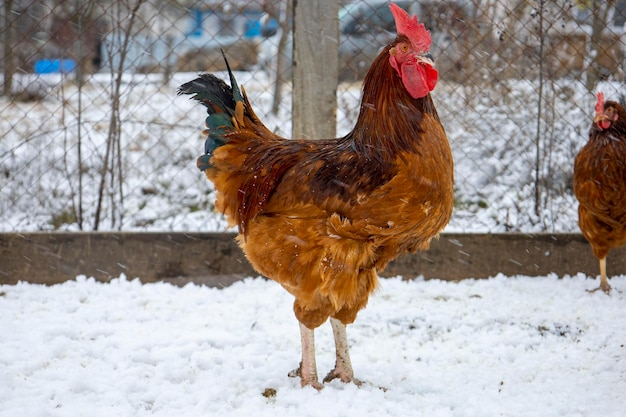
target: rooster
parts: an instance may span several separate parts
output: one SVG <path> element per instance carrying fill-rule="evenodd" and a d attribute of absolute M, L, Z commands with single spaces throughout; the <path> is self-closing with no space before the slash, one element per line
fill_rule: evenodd
<path fill-rule="evenodd" d="M 424 26 L 395 4 L 390 4 L 398 34 L 395 40 L 384 48 L 373 63 L 364 81 L 360 111 L 355 127 L 343 138 L 312 140 L 289 140 L 275 135 L 265 127 L 254 113 L 243 88 L 239 88 L 229 68 L 230 85 L 208 73 L 180 87 L 179 94 L 189 94 L 208 108 L 205 154 L 199 157 L 197 164 L 217 190 L 216 206 L 238 230 L 237 241 L 255 270 L 280 284 L 295 297 L 293 309 L 300 326 L 302 353 L 301 365 L 289 375 L 300 377 L 301 385 L 321 389 L 315 359 L 314 330 L 330 318 L 336 349 L 336 365 L 322 381 L 327 382 L 337 378 L 344 382 L 361 383 L 353 375 L 345 327 L 352 323 L 378 284 L 377 274 L 398 255 L 429 249 L 429 242 L 448 224 L 453 208 L 453 161 L 450 147 L 430 94 L 436 85 L 438 74 L 429 52 L 431 36 Z"/>
<path fill-rule="evenodd" d="M 593 291 L 601 290 L 610 294 L 611 287 L 608 282 L 606 272 L 606 257 L 611 249 L 626 244 L 626 110 L 615 101 L 604 101 L 604 94 L 599 91 L 595 108 L 595 117 L 589 133 L 589 140 L 576 157 L 574 168 L 574 191 L 579 203 L 579 226 L 582 232 L 591 245 L 594 254 L 600 265 L 600 286 Z"/>

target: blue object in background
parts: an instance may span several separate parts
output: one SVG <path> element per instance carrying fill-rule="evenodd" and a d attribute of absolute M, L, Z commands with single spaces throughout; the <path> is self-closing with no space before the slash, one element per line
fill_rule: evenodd
<path fill-rule="evenodd" d="M 259 19 L 255 20 L 250 20 L 246 21 L 245 26 L 245 30 L 244 37 L 247 38 L 253 38 L 261 35 L 262 27 L 261 23 Z"/>
<path fill-rule="evenodd" d="M 263 26 L 262 24 L 261 35 L 264 37 L 269 37 L 274 36 L 277 32 L 279 28 L 279 24 L 277 20 L 273 18 L 270 18 Z"/>
<path fill-rule="evenodd" d="M 187 34 L 187 36 L 193 36 L 198 37 L 202 36 L 203 32 L 203 23 L 204 13 L 201 9 L 197 8 L 191 8 L 190 13 L 191 11 L 192 17 L 192 26 L 191 30 Z"/>
<path fill-rule="evenodd" d="M 63 73 L 70 73 L 76 69 L 76 62 L 71 59 L 43 59 L 35 62 L 34 69 L 35 73 L 38 74 Z"/>

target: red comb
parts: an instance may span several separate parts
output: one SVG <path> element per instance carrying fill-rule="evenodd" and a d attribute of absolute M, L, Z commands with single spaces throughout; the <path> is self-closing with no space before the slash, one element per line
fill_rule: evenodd
<path fill-rule="evenodd" d="M 598 92 L 597 95 L 597 102 L 595 108 L 596 114 L 602 113 L 604 110 L 604 96 L 603 92 Z"/>
<path fill-rule="evenodd" d="M 394 3 L 390 3 L 390 9 L 394 17 L 396 25 L 397 33 L 407 36 L 416 49 L 424 51 L 428 51 L 432 42 L 432 39 L 430 33 L 423 24 L 418 23 L 417 15 L 412 17 L 404 10 Z"/>

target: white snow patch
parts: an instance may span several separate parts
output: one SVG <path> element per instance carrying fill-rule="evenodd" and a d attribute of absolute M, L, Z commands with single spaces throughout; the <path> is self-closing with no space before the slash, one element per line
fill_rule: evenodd
<path fill-rule="evenodd" d="M 333 381 L 320 392 L 299 386 L 299 381 L 286 376 L 299 362 L 300 346 L 297 322 L 292 313 L 292 298 L 275 282 L 250 278 L 220 290 L 190 284 L 180 288 L 165 283 L 145 284 L 121 277 L 105 285 L 84 277 L 52 287 L 25 283 L 0 287 L 0 417 L 29 416 L 259 416 L 450 416 L 563 416 L 622 417 L 626 388 L 626 322 L 623 318 L 626 276 L 612 278 L 613 294 L 585 292 L 599 284 L 582 275 L 561 278 L 551 277 L 501 276 L 483 280 L 466 280 L 456 283 L 434 280 L 383 279 L 380 289 L 347 332 L 356 376 L 366 382 L 361 388 Z M 322 375 L 335 364 L 332 334 L 327 324 L 316 330 L 318 366 Z M 267 398 L 262 394 L 266 388 L 276 389 L 276 396 Z"/>

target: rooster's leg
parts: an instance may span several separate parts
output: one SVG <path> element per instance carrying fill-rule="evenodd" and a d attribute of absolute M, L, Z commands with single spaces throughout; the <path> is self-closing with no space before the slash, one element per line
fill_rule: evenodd
<path fill-rule="evenodd" d="M 318 390 L 324 387 L 319 383 L 318 379 L 315 354 L 314 331 L 308 328 L 300 322 L 300 327 L 302 350 L 302 360 L 299 368 L 289 373 L 290 376 L 299 376 L 301 379 L 301 385 L 303 386 L 310 385 Z"/>
<path fill-rule="evenodd" d="M 590 292 L 594 292 L 598 290 L 601 290 L 607 294 L 609 294 L 611 290 L 611 287 L 608 282 L 606 271 L 606 257 L 599 260 L 600 266 L 600 285 L 599 287 L 595 289 L 590 291 Z"/>
<path fill-rule="evenodd" d="M 362 385 L 360 381 L 354 378 L 353 371 L 350 358 L 346 332 L 346 326 L 339 320 L 331 317 L 330 320 L 335 341 L 336 351 L 336 361 L 335 368 L 324 378 L 324 382 L 329 382 L 338 377 L 343 382 L 353 382 L 358 385 Z"/>

